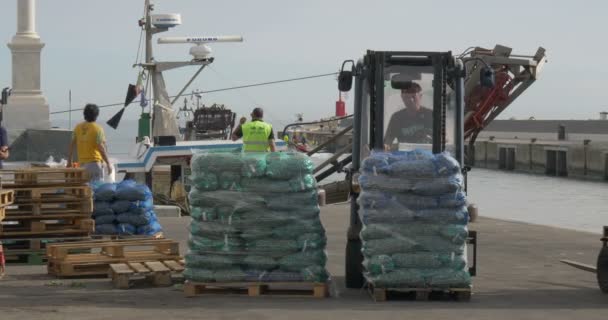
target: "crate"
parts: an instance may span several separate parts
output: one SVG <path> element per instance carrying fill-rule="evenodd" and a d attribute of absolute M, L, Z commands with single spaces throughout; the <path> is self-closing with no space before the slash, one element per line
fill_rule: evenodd
<path fill-rule="evenodd" d="M 72 236 L 77 235 L 86 236 L 93 232 L 96 224 L 92 218 L 78 218 L 72 218 L 51 220 L 33 219 L 5 219 L 0 226 L 0 239 L 15 238 L 30 238 L 34 237 L 39 238 L 51 237 Z"/>
<path fill-rule="evenodd" d="M 176 261 L 182 260 L 179 254 L 179 243 L 175 241 L 167 239 L 134 239 L 132 240 L 99 240 L 48 245 L 46 249 L 48 261 L 47 270 L 49 274 L 62 277 L 85 276 L 108 276 L 110 265 L 118 263 L 173 260 Z M 88 249 L 91 253 L 79 253 L 78 251 L 84 249 Z"/>
<path fill-rule="evenodd" d="M 328 283 L 304 282 L 232 282 L 228 283 L 214 282 L 198 282 L 186 281 L 184 285 L 184 292 L 187 297 L 193 297 L 198 295 L 211 294 L 240 294 L 252 297 L 267 295 L 291 295 L 304 296 L 318 298 L 324 298 L 329 296 L 329 288 Z"/>
<path fill-rule="evenodd" d="M 110 275 L 114 288 L 119 289 L 127 289 L 133 286 L 134 283 L 141 278 L 154 286 L 169 286 L 173 284 L 177 275 L 181 275 L 184 269 L 184 261 L 164 260 L 166 261 L 156 261 L 132 262 L 113 264 L 110 265 Z"/>
<path fill-rule="evenodd" d="M 0 176 L 4 188 L 28 187 L 47 186 L 64 186 L 83 185 L 90 181 L 88 173 L 83 168 L 24 168 L 26 169 L 6 170 L 0 170 Z"/>

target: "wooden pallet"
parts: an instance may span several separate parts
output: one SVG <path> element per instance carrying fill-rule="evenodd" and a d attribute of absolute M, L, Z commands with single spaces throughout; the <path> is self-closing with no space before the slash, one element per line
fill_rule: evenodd
<path fill-rule="evenodd" d="M 44 216 L 55 217 L 68 214 L 71 215 L 92 216 L 93 202 L 91 198 L 86 198 L 74 201 L 51 203 L 38 202 L 30 203 L 22 203 L 16 204 L 6 207 L 7 211 L 6 213 L 7 217 L 15 217 L 15 218 L 31 216 Z"/>
<path fill-rule="evenodd" d="M 173 276 L 183 273 L 184 268 L 184 261 L 164 260 L 166 261 L 126 262 L 128 263 L 110 264 L 110 276 L 115 289 L 126 289 L 130 288 L 136 279 L 142 277 L 148 282 L 155 286 L 169 286 L 173 284 Z"/>
<path fill-rule="evenodd" d="M 204 294 L 228 294 L 232 293 L 241 294 L 246 294 L 249 296 L 274 295 L 288 295 L 311 296 L 315 298 L 324 298 L 329 296 L 329 289 L 327 283 L 300 282 L 246 282 L 224 283 L 215 282 L 209 283 L 187 281 L 184 285 L 184 292 L 187 297 L 191 297 Z"/>
<path fill-rule="evenodd" d="M 26 169 L 6 170 L 0 170 L 0 177 L 5 188 L 22 187 L 51 186 L 62 186 L 83 185 L 90 181 L 88 173 L 83 168 L 24 168 Z"/>
<path fill-rule="evenodd" d="M 2 222 L 6 216 L 6 208 L 4 207 L 0 207 L 0 222 Z"/>
<path fill-rule="evenodd" d="M 49 260 L 47 267 L 48 273 L 54 275 L 62 277 L 83 276 L 108 276 L 110 265 L 118 263 L 173 260 L 177 261 L 182 259 L 179 255 L 179 243 L 175 241 L 167 239 L 136 239 L 132 240 L 115 240 L 109 241 L 105 240 L 55 244 L 47 245 L 47 256 Z M 82 249 L 90 249 L 91 253 L 84 254 L 76 252 Z"/>
<path fill-rule="evenodd" d="M 34 251 L 43 250 L 45 255 L 46 257 L 46 246 L 50 244 L 54 244 L 68 242 L 81 241 L 85 241 L 91 239 L 88 237 L 84 237 L 68 237 L 46 238 L 30 238 L 22 239 L 24 238 L 12 239 L 3 239 L 1 240 L 6 252 L 22 250 L 36 250 Z"/>
<path fill-rule="evenodd" d="M 12 190 L 0 190 L 0 207 L 4 207 L 9 205 L 13 203 L 14 201 L 14 191 Z"/>
<path fill-rule="evenodd" d="M 389 300 L 394 300 L 397 298 L 402 298 L 419 301 L 426 301 L 436 299 L 440 300 L 451 299 L 459 301 L 470 301 L 472 292 L 472 288 L 471 286 L 464 288 L 376 288 L 370 285 L 370 294 L 376 302 L 381 302 Z"/>
<path fill-rule="evenodd" d="M 15 199 L 14 203 L 16 204 L 47 203 L 58 203 L 79 202 L 92 198 L 92 192 L 90 186 L 65 186 L 55 187 L 50 186 L 46 187 L 26 188 L 19 187 L 13 189 L 15 193 Z"/>
<path fill-rule="evenodd" d="M 94 219 L 77 217 L 77 218 L 50 220 L 47 219 L 43 220 L 39 218 L 37 220 L 27 219 L 7 219 L 0 224 L 0 239 L 12 238 L 37 237 L 43 238 L 50 236 L 58 237 L 68 235 L 88 235 L 94 231 L 95 225 Z"/>

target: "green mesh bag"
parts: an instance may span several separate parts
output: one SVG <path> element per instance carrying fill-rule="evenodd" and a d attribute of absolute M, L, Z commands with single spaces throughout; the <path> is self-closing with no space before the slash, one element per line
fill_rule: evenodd
<path fill-rule="evenodd" d="M 219 172 L 230 171 L 240 173 L 243 162 L 242 157 L 240 153 L 217 152 L 213 153 L 202 153 L 193 155 L 191 162 L 191 168 L 193 175 L 204 171 L 211 172 Z"/>
<path fill-rule="evenodd" d="M 190 250 L 193 252 L 198 252 L 202 253 L 209 252 L 233 252 L 237 253 L 243 251 L 243 241 L 237 237 L 225 235 L 224 239 L 214 239 L 201 236 L 192 235 L 188 241 Z"/>
<path fill-rule="evenodd" d="M 273 179 L 286 180 L 298 175 L 312 174 L 314 168 L 314 164 L 310 158 L 304 154 L 291 152 L 274 152 L 268 154 L 266 157 L 267 168 L 266 169 L 266 176 L 267 176 Z"/>
<path fill-rule="evenodd" d="M 290 193 L 279 195 L 273 195 L 265 196 L 265 200 L 267 205 L 270 209 L 277 210 L 291 210 L 298 209 L 306 207 L 314 207 L 318 206 L 317 190 L 312 190 L 308 191 L 295 193 Z"/>
<path fill-rule="evenodd" d="M 223 190 L 237 191 L 241 191 L 242 189 L 240 184 L 241 178 L 238 172 L 225 171 L 220 174 L 219 179 L 219 187 Z"/>
<path fill-rule="evenodd" d="M 198 254 L 190 253 L 185 256 L 185 261 L 186 267 L 191 268 L 198 268 L 214 270 L 230 268 L 232 266 L 239 263 L 242 259 L 241 257 L 237 256 L 214 254 Z"/>
<path fill-rule="evenodd" d="M 303 252 L 317 250 L 321 250 L 325 248 L 326 244 L 326 236 L 322 233 L 306 233 L 297 237 L 297 242 L 299 247 Z"/>
<path fill-rule="evenodd" d="M 210 282 L 215 281 L 214 271 L 212 270 L 205 269 L 199 268 L 186 268 L 183 273 L 184 278 L 187 280 L 195 282 Z"/>
<path fill-rule="evenodd" d="M 284 257 L 279 260 L 279 266 L 281 270 L 299 272 L 308 267 L 313 266 L 325 266 L 327 258 L 325 252 L 320 250 L 314 251 L 299 252 L 294 254 L 288 255 Z"/>
<path fill-rule="evenodd" d="M 305 268 L 301 270 L 301 274 L 303 279 L 303 281 L 310 282 L 326 282 L 329 278 L 329 274 L 325 268 L 324 266 L 318 265 L 313 265 Z"/>
<path fill-rule="evenodd" d="M 273 231 L 271 228 L 261 227 L 257 227 L 257 226 L 254 228 L 246 228 L 242 231 L 241 235 L 241 239 L 242 238 L 248 242 L 254 242 L 261 239 L 272 238 L 273 236 Z"/>
<path fill-rule="evenodd" d="M 365 225 L 361 232 L 361 236 L 363 240 L 369 240 L 386 239 L 390 238 L 395 239 L 405 239 L 414 238 L 422 236 L 437 236 L 456 244 L 464 244 L 468 236 L 468 230 L 466 225 L 455 225 L 451 224 L 447 225 L 442 225 L 422 223 L 415 223 L 402 224 L 385 224 L 375 223 Z"/>
<path fill-rule="evenodd" d="M 267 271 L 275 269 L 278 265 L 277 261 L 271 257 L 258 255 L 249 255 L 244 259 L 243 264 L 250 270 L 254 270 Z"/>
<path fill-rule="evenodd" d="M 235 208 L 238 208 L 256 205 L 264 205 L 265 201 L 264 197 L 255 194 L 235 191 L 223 190 L 208 192 L 203 191 L 193 188 L 189 194 L 189 198 L 191 206 L 206 207 L 231 206 Z"/>
<path fill-rule="evenodd" d="M 272 195 L 276 194 L 287 193 L 290 187 L 289 182 L 287 181 L 273 180 L 266 178 L 259 177 L 257 178 L 242 178 L 241 183 L 242 187 L 244 191 L 262 194 L 267 194 Z"/>
<path fill-rule="evenodd" d="M 325 234 L 325 231 L 319 219 L 312 219 L 310 220 L 305 220 L 297 221 L 291 224 L 280 227 L 274 229 L 273 232 L 274 237 L 282 239 L 293 238 L 303 234 L 311 233 L 320 234 Z"/>
<path fill-rule="evenodd" d="M 289 192 L 302 192 L 316 189 L 316 179 L 310 174 L 306 174 L 302 175 L 299 175 L 292 178 L 288 181 L 289 187 Z"/>
<path fill-rule="evenodd" d="M 365 268 L 370 274 L 375 275 L 388 273 L 396 269 L 396 264 L 390 256 L 386 255 L 379 255 L 377 256 L 373 256 L 368 259 L 364 260 L 363 264 Z"/>
<path fill-rule="evenodd" d="M 195 220 L 201 222 L 207 222 L 214 221 L 218 219 L 218 216 L 216 211 L 215 208 L 209 207 L 192 207 L 191 210 L 190 214 L 193 220 Z"/>
<path fill-rule="evenodd" d="M 287 255 L 298 252 L 299 248 L 296 240 L 265 239 L 261 239 L 254 242 L 247 248 L 249 252 L 258 254 L 262 255 L 266 254 L 272 257 L 279 257 Z"/>
<path fill-rule="evenodd" d="M 190 225 L 190 231 L 191 235 L 196 236 L 201 236 L 211 238 L 219 238 L 223 239 L 225 235 L 236 235 L 238 231 L 233 225 L 224 224 L 220 222 L 201 222 L 193 220 Z"/>
<path fill-rule="evenodd" d="M 200 191 L 216 191 L 219 187 L 219 183 L 217 175 L 213 173 L 205 172 L 207 171 L 201 171 L 203 172 L 193 173 L 189 178 L 192 185 Z"/>
<path fill-rule="evenodd" d="M 436 270 L 431 270 L 426 272 L 426 277 L 427 285 L 431 287 L 438 287 L 445 288 L 449 287 L 456 288 L 468 288 L 471 284 L 471 279 L 470 274 L 466 271 L 462 270 L 442 269 L 438 269 Z"/>
<path fill-rule="evenodd" d="M 242 177 L 248 178 L 259 177 L 263 177 L 265 174 L 267 165 L 266 162 L 266 153 L 245 153 L 242 158 L 243 164 L 241 169 L 241 173 Z"/>
<path fill-rule="evenodd" d="M 410 287 L 421 288 L 427 286 L 426 278 L 424 272 L 416 269 L 399 269 L 386 273 L 382 273 L 375 275 L 366 274 L 366 277 L 369 282 L 373 283 L 375 287 L 382 288 L 405 288 Z"/>
<path fill-rule="evenodd" d="M 464 270 L 466 266 L 466 260 L 464 256 L 453 253 L 441 253 L 422 252 L 418 253 L 408 253 L 394 254 L 392 258 L 396 267 L 401 268 L 412 268 L 431 269 L 444 268 L 454 270 Z"/>
<path fill-rule="evenodd" d="M 364 255 L 371 256 L 385 254 L 391 255 L 398 253 L 430 252 L 441 253 L 449 253 L 453 252 L 461 254 L 465 248 L 461 245 L 455 244 L 440 237 L 428 236 L 420 236 L 419 237 L 392 239 L 383 239 L 364 241 L 362 251 Z"/>
<path fill-rule="evenodd" d="M 222 270 L 218 270 L 214 272 L 214 277 L 216 282 L 237 282 L 244 281 L 246 277 L 246 274 L 239 268 L 233 268 L 235 267 L 227 269 Z"/>

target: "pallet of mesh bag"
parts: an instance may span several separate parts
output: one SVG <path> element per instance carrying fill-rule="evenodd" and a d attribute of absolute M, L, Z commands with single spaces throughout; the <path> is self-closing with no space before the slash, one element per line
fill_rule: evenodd
<path fill-rule="evenodd" d="M 141 282 L 145 282 L 157 287 L 174 285 L 172 284 L 184 281 L 181 275 L 185 268 L 183 260 L 165 260 L 163 261 L 151 261 L 135 262 L 115 263 L 110 265 L 110 275 L 114 288 L 119 289 L 128 289 Z"/>
<path fill-rule="evenodd" d="M 253 297 L 265 295 L 283 295 L 321 298 L 329 297 L 329 284 L 326 282 L 312 282 L 294 281 L 272 282 L 200 282 L 186 281 L 184 285 L 184 292 L 187 297 L 193 297 L 198 295 L 211 294 L 241 294 Z"/>
<path fill-rule="evenodd" d="M 5 188 L 13 188 L 49 186 L 82 186 L 89 182 L 89 176 L 85 169 L 79 168 L 57 168 L 33 167 L 32 168 L 8 169 L 0 170 L 0 177 Z"/>
<path fill-rule="evenodd" d="M 96 276 L 108 277 L 111 264 L 121 263 L 163 261 L 169 260 L 178 261 L 182 259 L 179 254 L 179 243 L 169 239 L 134 239 L 130 240 L 94 240 L 88 241 L 47 245 L 46 252 L 48 261 L 47 270 L 49 274 L 61 277 Z M 78 253 L 83 249 L 91 250 L 89 253 Z"/>
<path fill-rule="evenodd" d="M 88 236 L 74 236 L 72 237 L 27 238 L 5 239 L 0 240 L 3 244 L 7 263 L 16 264 L 20 264 L 37 265 L 46 264 L 47 260 L 46 253 L 46 246 L 50 244 L 68 242 L 90 240 Z M 86 250 L 81 251 L 86 253 Z"/>

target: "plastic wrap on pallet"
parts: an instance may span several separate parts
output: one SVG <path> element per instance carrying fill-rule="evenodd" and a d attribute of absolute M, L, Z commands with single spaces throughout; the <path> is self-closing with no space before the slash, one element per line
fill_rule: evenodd
<path fill-rule="evenodd" d="M 98 184 L 93 188 L 95 200 L 93 214 L 97 226 L 95 232 L 99 234 L 142 235 L 151 236 L 163 231 L 153 210 L 154 205 L 151 191 L 146 185 L 138 184 L 132 180 L 125 180 L 117 184 Z M 112 191 L 115 195 L 110 198 L 109 196 Z M 110 199 L 112 200 L 103 201 L 99 199 Z"/>
<path fill-rule="evenodd" d="M 374 152 L 362 162 L 359 182 L 362 190 L 357 200 L 360 206 L 359 215 L 363 225 L 361 232 L 364 274 L 367 280 L 377 287 L 391 288 L 412 287 L 467 287 L 471 282 L 466 263 L 466 249 L 468 214 L 466 207 L 467 202 L 463 189 L 463 179 L 458 163 L 446 153 L 435 154 L 422 150 L 395 152 Z"/>
<path fill-rule="evenodd" d="M 326 281 L 329 276 L 325 268 L 327 258 L 325 253 L 326 241 L 325 231 L 320 221 L 316 187 L 310 160 L 305 155 L 286 153 L 199 153 L 192 157 L 192 177 L 202 177 L 212 170 L 219 179 L 217 188 L 208 188 L 199 184 L 194 185 L 189 194 L 192 219 L 190 226 L 189 251 L 185 258 L 186 268 L 184 275 L 188 280 L 209 282 L 248 281 Z"/>

